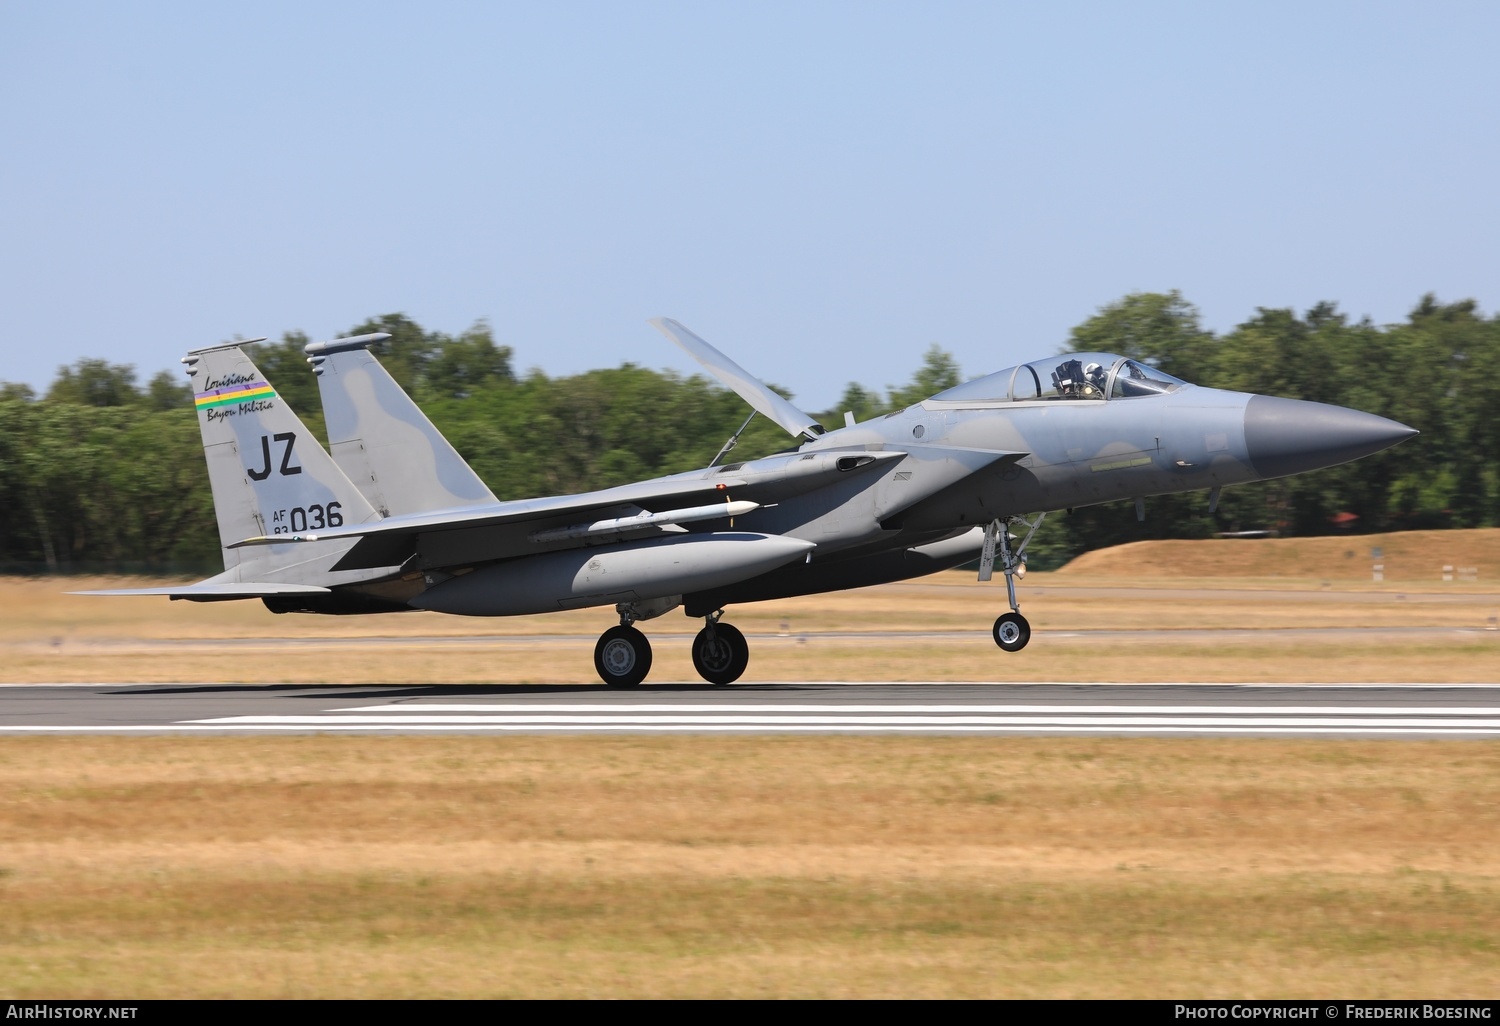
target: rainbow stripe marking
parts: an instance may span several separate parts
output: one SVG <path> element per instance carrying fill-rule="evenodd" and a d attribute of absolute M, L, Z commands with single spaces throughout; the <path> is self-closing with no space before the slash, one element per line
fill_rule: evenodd
<path fill-rule="evenodd" d="M 195 406 L 199 409 L 212 408 L 257 399 L 273 399 L 276 395 L 274 389 L 266 381 L 259 381 L 234 385 L 195 394 Z"/>

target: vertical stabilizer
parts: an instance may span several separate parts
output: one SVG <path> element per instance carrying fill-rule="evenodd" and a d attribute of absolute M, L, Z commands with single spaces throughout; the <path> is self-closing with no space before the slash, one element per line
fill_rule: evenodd
<path fill-rule="evenodd" d="M 332 459 L 382 516 L 416 513 L 496 503 L 495 496 L 365 346 L 391 337 L 383 332 L 311 344 L 304 348 L 318 378 Z"/>
<path fill-rule="evenodd" d="M 228 547 L 233 543 L 254 536 L 297 533 L 374 521 L 379 516 L 237 344 L 193 351 L 183 360 L 192 381 L 228 579 L 247 581 L 293 580 L 326 570 L 353 542 L 275 545 L 249 549 Z"/>

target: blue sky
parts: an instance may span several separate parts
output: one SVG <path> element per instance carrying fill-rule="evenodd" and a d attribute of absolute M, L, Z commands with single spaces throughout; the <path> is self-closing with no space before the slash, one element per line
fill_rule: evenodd
<path fill-rule="evenodd" d="M 485 318 L 524 368 L 562 374 L 625 362 L 694 370 L 645 320 L 673 316 L 811 409 L 830 407 L 851 379 L 879 389 L 907 381 L 932 343 L 951 351 L 970 377 L 1059 348 L 1071 327 L 1130 291 L 1179 289 L 1220 332 L 1252 316 L 1257 306 L 1305 308 L 1323 299 L 1382 324 L 1401 320 L 1422 294 L 1476 299 L 1487 314 L 1500 302 L 1500 60 L 1500 4 L 1443 2 L 819 3 L 106 3 L 0 0 L 0 379 L 46 387 L 59 365 L 92 356 L 135 365 L 143 381 L 197 345 L 295 330 L 328 339 L 370 315 L 402 310 L 427 328 L 456 333 Z"/>

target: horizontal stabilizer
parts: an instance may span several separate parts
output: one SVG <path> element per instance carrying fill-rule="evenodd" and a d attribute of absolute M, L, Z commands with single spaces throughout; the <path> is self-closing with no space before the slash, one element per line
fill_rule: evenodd
<path fill-rule="evenodd" d="M 793 436 L 811 440 L 826 432 L 824 427 L 746 371 L 734 361 L 673 319 L 659 318 L 649 322 L 686 352 L 721 382 L 739 395 L 758 412 L 772 420 Z"/>
<path fill-rule="evenodd" d="M 294 595 L 327 594 L 331 590 L 325 587 L 308 585 L 265 583 L 239 583 L 235 582 L 205 583 L 147 588 L 77 591 L 68 594 L 99 596 L 165 596 L 170 598 L 197 601 L 211 601 Z"/>

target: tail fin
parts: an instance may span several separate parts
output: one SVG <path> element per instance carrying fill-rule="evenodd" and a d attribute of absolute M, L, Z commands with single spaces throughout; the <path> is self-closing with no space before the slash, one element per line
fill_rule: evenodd
<path fill-rule="evenodd" d="M 284 580 L 301 576 L 294 567 L 306 567 L 310 573 L 324 569 L 350 546 L 351 542 L 317 543 L 315 551 L 298 545 L 230 548 L 232 543 L 254 536 L 315 531 L 322 528 L 367 523 L 380 517 L 266 380 L 238 344 L 194 350 L 183 360 L 193 384 L 226 570 L 224 578 L 245 581 Z"/>
<path fill-rule="evenodd" d="M 306 345 L 305 351 L 318 379 L 332 457 L 338 466 L 382 515 L 397 515 L 496 503 L 494 495 L 370 352 L 365 347 L 391 337 L 383 332 Z"/>

